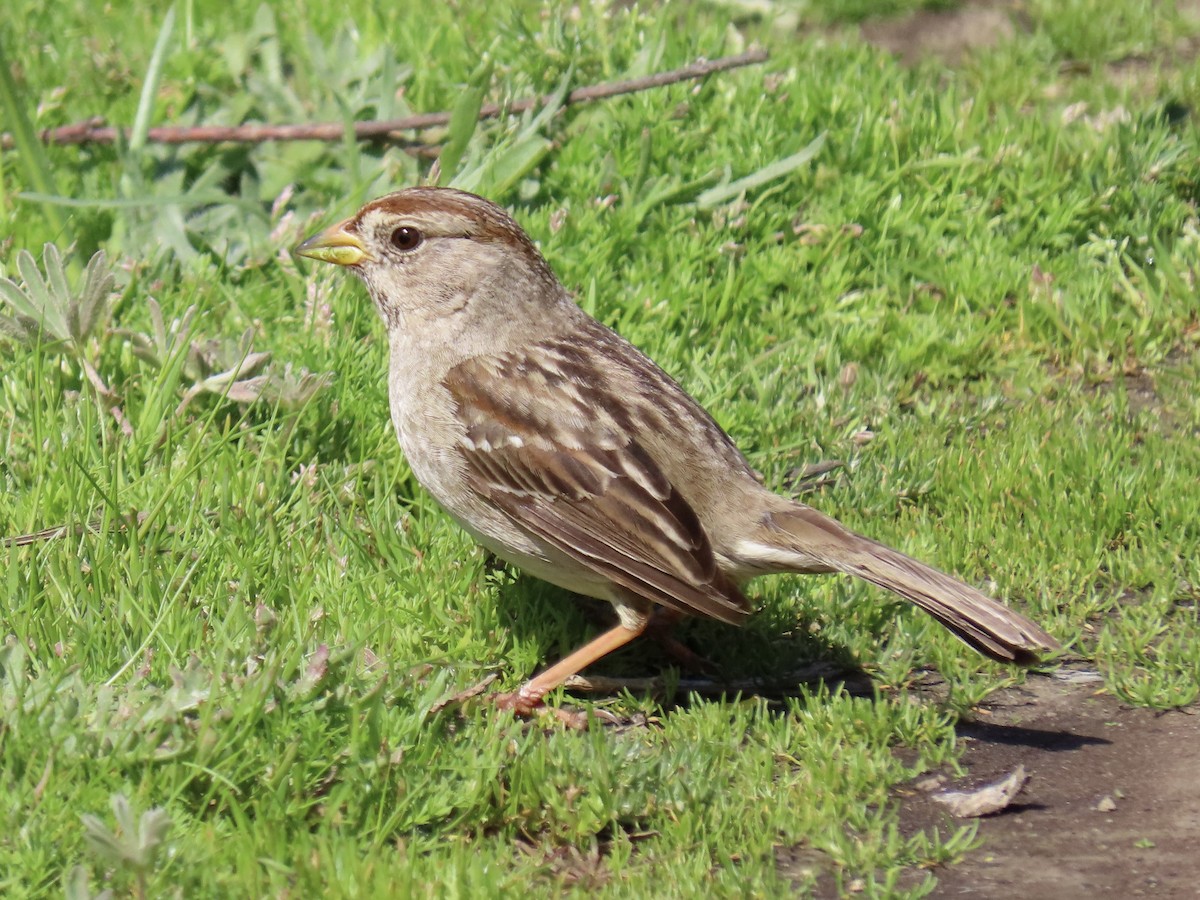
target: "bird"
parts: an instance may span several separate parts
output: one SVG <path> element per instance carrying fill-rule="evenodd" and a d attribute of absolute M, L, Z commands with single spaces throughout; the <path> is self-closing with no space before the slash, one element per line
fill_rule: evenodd
<path fill-rule="evenodd" d="M 414 186 L 381 197 L 297 246 L 297 255 L 347 268 L 363 282 L 383 323 L 389 348 L 388 389 L 391 419 L 402 451 L 417 480 L 467 533 L 498 557 L 569 592 L 608 601 L 616 610 L 617 624 L 526 681 L 515 693 L 497 695 L 497 704 L 525 715 L 542 706 L 546 695 L 582 669 L 646 632 L 664 631 L 683 617 L 704 617 L 739 626 L 753 612 L 743 586 L 757 576 L 786 573 L 851 575 L 896 593 L 931 615 L 964 642 L 992 660 L 1028 666 L 1060 648 L 1058 642 L 1036 622 L 953 577 L 858 533 L 821 511 L 770 490 L 715 419 L 652 359 L 580 307 L 525 232 L 505 209 L 483 197 L 446 187 Z"/>

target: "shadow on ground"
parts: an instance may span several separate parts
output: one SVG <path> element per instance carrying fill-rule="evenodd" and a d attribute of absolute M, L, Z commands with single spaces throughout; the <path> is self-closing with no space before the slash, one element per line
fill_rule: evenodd
<path fill-rule="evenodd" d="M 960 727 L 968 777 L 945 785 L 964 790 L 999 779 L 1021 764 L 1032 775 L 1024 791 L 1009 809 L 980 821 L 981 846 L 956 865 L 935 873 L 939 883 L 932 897 L 958 896 L 1047 898 L 1108 897 L 1200 897 L 1200 708 L 1162 712 L 1125 706 L 1093 684 L 1072 684 L 1054 678 L 1032 677 L 1024 687 L 996 694 L 986 706 L 987 718 Z M 901 824 L 906 834 L 938 825 L 944 829 L 954 826 L 941 805 L 932 799 L 931 780 L 924 777 L 901 791 Z"/>

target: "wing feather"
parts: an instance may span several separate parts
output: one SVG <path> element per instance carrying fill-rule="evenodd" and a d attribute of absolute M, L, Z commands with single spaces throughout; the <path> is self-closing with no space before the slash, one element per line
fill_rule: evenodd
<path fill-rule="evenodd" d="M 613 401 L 594 378 L 583 385 L 552 370 L 554 355 L 531 353 L 518 360 L 503 357 L 468 361 L 451 370 L 445 382 L 455 401 L 466 435 L 459 447 L 470 488 L 504 512 L 517 526 L 630 592 L 677 611 L 739 624 L 748 614 L 748 603 L 735 585 L 720 572 L 708 537 L 696 513 L 647 451 L 631 435 L 597 412 Z M 504 386 L 485 395 L 479 385 Z"/>

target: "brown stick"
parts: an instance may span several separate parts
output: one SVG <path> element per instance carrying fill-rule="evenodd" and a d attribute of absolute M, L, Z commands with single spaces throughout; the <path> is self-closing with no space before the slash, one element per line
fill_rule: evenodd
<path fill-rule="evenodd" d="M 150 515 L 144 511 L 131 511 L 128 515 L 114 518 L 107 529 L 104 525 L 104 516 L 100 514 L 93 516 L 88 522 L 81 524 L 66 524 L 52 527 L 31 533 L 12 536 L 0 536 L 0 547 L 22 547 L 45 541 L 52 541 L 67 537 L 116 532 L 132 527 L 140 528 Z M 210 521 L 216 521 L 217 513 L 211 510 L 205 510 L 202 515 Z M 180 529 L 176 526 L 168 526 L 167 533 L 174 533 Z"/>
<path fill-rule="evenodd" d="M 104 518 L 98 515 L 85 524 L 55 526 L 37 532 L 9 537 L 0 537 L 0 546 L 9 547 L 20 547 L 43 541 L 55 540 L 60 538 L 88 534 L 98 534 L 104 531 Z M 145 520 L 147 513 L 139 512 L 131 515 L 129 519 L 117 519 L 109 530 L 124 530 L 132 521 L 139 525 Z"/>
<path fill-rule="evenodd" d="M 346 127 L 344 123 L 318 123 L 301 125 L 165 126 L 148 129 L 147 141 L 167 144 L 236 142 L 249 143 L 308 140 L 335 142 L 345 139 Z M 700 78 L 719 72 L 764 62 L 768 57 L 766 50 L 754 49 L 745 53 L 709 61 L 702 60 L 677 69 L 642 77 L 581 87 L 571 92 L 565 102 L 571 104 L 593 101 Z M 446 125 L 452 114 L 447 111 L 414 115 L 395 120 L 355 122 L 353 126 L 354 135 L 358 140 L 385 139 L 400 143 L 413 143 L 397 133 Z M 88 121 L 41 131 L 39 137 L 45 143 L 62 145 L 92 143 L 110 144 L 116 141 L 119 134 L 128 137 L 131 129 L 105 125 L 100 117 Z M 540 96 L 520 99 L 507 104 L 485 104 L 480 111 L 480 119 L 494 118 L 504 113 L 519 113 L 545 104 L 549 98 Z M 0 136 L 0 148 L 12 149 L 13 137 L 5 133 Z"/>
<path fill-rule="evenodd" d="M 725 680 L 717 678 L 680 678 L 674 685 L 676 695 L 694 693 L 704 695 L 791 695 L 799 685 L 809 685 L 824 681 L 841 681 L 848 684 L 850 693 L 857 693 L 860 671 L 828 662 L 819 662 L 771 679 L 754 678 Z M 561 683 L 563 687 L 572 692 L 614 694 L 624 690 L 639 694 L 662 695 L 670 684 L 664 677 L 630 678 L 616 678 L 601 676 L 586 676 L 575 674 Z"/>

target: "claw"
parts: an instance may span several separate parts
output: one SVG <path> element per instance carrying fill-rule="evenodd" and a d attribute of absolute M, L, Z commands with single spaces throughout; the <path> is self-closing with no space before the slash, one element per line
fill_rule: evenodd
<path fill-rule="evenodd" d="M 546 709 L 541 698 L 534 699 L 524 695 L 519 692 L 505 692 L 492 694 L 488 700 L 498 709 L 512 712 L 519 717 L 528 718 L 536 711 Z"/>
<path fill-rule="evenodd" d="M 524 719 L 551 717 L 556 719 L 571 730 L 587 730 L 589 717 L 586 711 L 560 707 L 547 707 L 541 698 L 534 698 L 519 692 L 514 692 L 493 694 L 488 699 L 498 709 L 512 712 L 516 716 Z M 608 715 L 597 714 L 597 718 L 604 718 Z"/>

